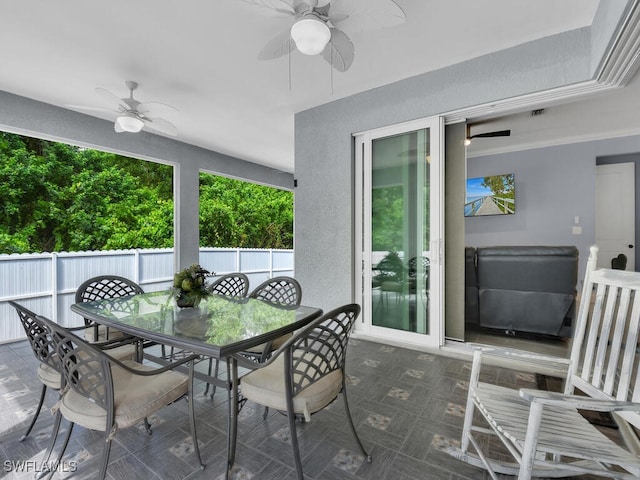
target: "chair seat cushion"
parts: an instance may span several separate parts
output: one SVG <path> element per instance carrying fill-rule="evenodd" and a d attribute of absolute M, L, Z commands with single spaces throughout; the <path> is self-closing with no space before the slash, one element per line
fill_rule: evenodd
<path fill-rule="evenodd" d="M 186 394 L 188 390 L 188 376 L 172 371 L 168 371 L 157 375 L 147 376 L 137 375 L 117 366 L 111 365 L 114 388 L 115 422 L 118 428 L 125 428 L 136 423 Z M 64 417 L 68 420 L 89 429 L 101 431 L 106 431 L 107 412 L 103 408 L 70 388 L 64 395 L 60 403 L 60 410 Z M 122 363 L 138 370 L 151 370 L 155 368 L 127 360 Z"/>
<path fill-rule="evenodd" d="M 287 411 L 285 392 L 286 388 L 284 372 L 284 355 L 280 355 L 274 362 L 266 367 L 255 370 L 241 378 L 241 392 L 244 397 L 253 402 L 281 411 Z M 340 392 L 342 387 L 342 371 L 338 369 L 331 372 L 299 392 L 293 399 L 294 413 L 303 414 L 306 421 L 310 421 L 310 415 L 332 402 Z"/>
<path fill-rule="evenodd" d="M 61 373 L 48 365 L 44 363 L 40 363 L 38 368 L 37 375 L 41 382 L 49 388 L 56 389 L 54 390 L 60 389 L 61 379 Z"/>
<path fill-rule="evenodd" d="M 92 325 L 84 329 L 84 338 L 88 341 L 93 343 L 94 342 L 109 340 L 113 340 L 125 336 L 124 333 L 116 329 L 102 325 L 97 325 L 97 330 L 98 332 L 97 339 L 95 334 L 96 330 L 96 326 Z"/>
<path fill-rule="evenodd" d="M 106 354 L 114 358 L 123 362 L 126 360 L 135 360 L 136 356 L 136 346 L 133 344 L 126 344 L 119 347 L 108 349 L 103 350 Z"/>

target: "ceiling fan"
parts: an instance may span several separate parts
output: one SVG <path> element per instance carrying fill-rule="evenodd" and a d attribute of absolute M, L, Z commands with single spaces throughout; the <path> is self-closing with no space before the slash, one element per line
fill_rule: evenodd
<path fill-rule="evenodd" d="M 257 59 L 266 60 L 277 58 L 289 53 L 295 49 L 306 55 L 321 55 L 332 67 L 341 72 L 348 70 L 354 60 L 355 50 L 352 42 L 344 30 L 358 31 L 393 26 L 403 23 L 406 18 L 404 11 L 392 0 L 242 0 L 246 3 L 263 8 L 263 11 L 284 17 L 289 17 L 294 20 L 292 26 L 269 41 L 259 54 Z"/>
<path fill-rule="evenodd" d="M 153 116 L 162 112 L 177 111 L 174 107 L 159 102 L 141 102 L 134 98 L 133 93 L 138 87 L 137 81 L 125 81 L 125 85 L 129 90 L 129 96 L 121 98 L 104 88 L 99 87 L 95 88 L 95 92 L 111 105 L 111 108 L 85 106 L 79 105 L 68 105 L 68 107 L 90 113 L 94 112 L 113 113 L 117 115 L 114 125 L 114 130 L 119 133 L 126 132 L 138 133 L 143 129 L 172 136 L 177 136 L 178 132 L 176 127 L 168 121 L 162 118 Z"/>
<path fill-rule="evenodd" d="M 465 140 L 465 145 L 470 145 L 472 139 L 477 138 L 507 137 L 511 135 L 511 129 L 479 133 L 481 134 L 471 135 L 471 125 L 467 125 L 467 134 Z"/>

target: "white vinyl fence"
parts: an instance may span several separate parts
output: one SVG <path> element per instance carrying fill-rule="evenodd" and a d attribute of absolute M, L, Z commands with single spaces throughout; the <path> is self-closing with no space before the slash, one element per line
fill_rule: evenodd
<path fill-rule="evenodd" d="M 173 249 L 133 250 L 46 253 L 14 255 L 0 255 L 0 344 L 26 338 L 15 311 L 7 302 L 12 299 L 35 312 L 51 319 L 64 326 L 77 326 L 82 324 L 82 318 L 70 311 L 77 287 L 90 277 L 110 274 L 126 277 L 136 282 L 146 291 L 155 291 L 169 288 L 172 284 L 174 271 L 173 258 Z M 250 280 L 250 290 L 265 280 L 274 276 L 283 275 L 293 276 L 293 250 L 246 249 L 230 248 L 201 248 L 200 253 L 200 264 L 208 270 L 220 275 L 233 272 L 244 272 Z"/>

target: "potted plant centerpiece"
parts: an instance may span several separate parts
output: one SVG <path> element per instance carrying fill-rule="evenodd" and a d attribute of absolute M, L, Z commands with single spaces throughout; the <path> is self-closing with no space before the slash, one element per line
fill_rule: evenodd
<path fill-rule="evenodd" d="M 207 276 L 215 275 L 215 273 L 209 271 L 197 264 L 194 264 L 178 272 L 174 276 L 174 283 L 171 289 L 177 304 L 180 307 L 197 307 L 201 300 L 210 294 L 206 288 L 205 281 Z"/>

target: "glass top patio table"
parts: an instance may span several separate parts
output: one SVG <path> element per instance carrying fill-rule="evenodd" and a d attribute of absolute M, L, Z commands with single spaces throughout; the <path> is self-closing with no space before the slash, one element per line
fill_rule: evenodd
<path fill-rule="evenodd" d="M 191 352 L 227 361 L 227 381 L 223 382 L 216 378 L 207 377 L 207 381 L 226 387 L 229 410 L 228 422 L 226 479 L 234 462 L 237 434 L 237 422 L 240 401 L 238 389 L 239 383 L 237 354 L 251 347 L 263 344 L 305 326 L 323 313 L 319 308 L 300 306 L 278 306 L 255 299 L 247 298 L 238 299 L 216 295 L 207 296 L 196 308 L 178 308 L 170 291 L 160 291 L 112 299 L 72 304 L 71 310 L 88 319 L 140 338 L 187 350 Z"/>
<path fill-rule="evenodd" d="M 71 310 L 88 319 L 135 336 L 220 359 L 272 340 L 300 328 L 321 315 L 322 309 L 303 306 L 278 306 L 255 299 L 247 298 L 238 299 L 216 295 L 207 296 L 196 308 L 182 308 L 177 306 L 173 297 L 168 290 L 112 299 L 73 304 Z"/>

